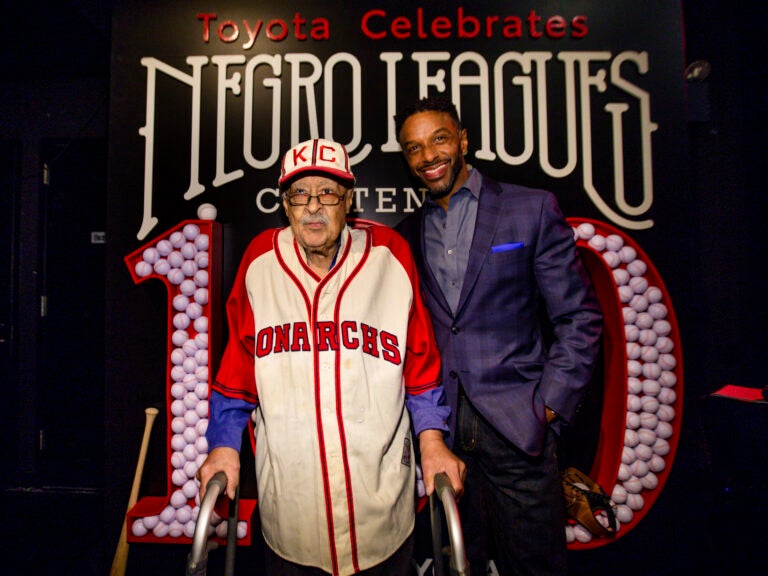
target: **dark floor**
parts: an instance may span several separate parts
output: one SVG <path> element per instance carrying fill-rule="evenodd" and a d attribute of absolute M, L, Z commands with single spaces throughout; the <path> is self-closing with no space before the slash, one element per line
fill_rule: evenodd
<path fill-rule="evenodd" d="M 651 509 L 634 529 L 616 541 L 598 548 L 570 552 L 571 576 L 599 576 L 605 574 L 626 576 L 735 575 L 766 573 L 768 554 L 765 525 L 768 514 L 768 449 L 768 404 L 742 405 L 710 398 L 695 407 L 700 414 L 690 411 L 669 481 Z M 103 521 L 103 495 L 96 490 L 53 489 L 11 489 L 3 490 L 0 547 L 5 566 L 0 573 L 30 576 L 102 576 L 108 573 L 116 543 L 104 541 L 100 527 Z M 184 574 L 188 546 L 135 544 L 130 547 L 128 574 L 144 576 Z M 259 543 L 248 549 L 238 548 L 235 574 L 261 575 Z M 224 550 L 210 552 L 208 571 L 212 576 L 224 574 Z"/>

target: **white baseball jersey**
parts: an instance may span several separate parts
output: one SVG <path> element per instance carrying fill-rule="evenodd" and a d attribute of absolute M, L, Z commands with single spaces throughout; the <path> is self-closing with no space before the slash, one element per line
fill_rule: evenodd
<path fill-rule="evenodd" d="M 227 306 L 230 330 L 229 341 L 213 388 L 226 396 L 259 402 L 256 412 L 256 471 L 262 528 L 267 544 L 282 557 L 299 564 L 315 566 L 334 574 L 351 574 L 382 562 L 397 550 L 415 527 L 415 467 L 409 415 L 405 407 L 405 394 L 420 394 L 439 385 L 440 361 L 430 321 L 419 294 L 415 266 L 406 242 L 389 228 L 374 226 L 362 229 L 344 228 L 336 264 L 323 279 L 311 270 L 290 228 L 264 231 L 251 242 L 243 258 Z"/>

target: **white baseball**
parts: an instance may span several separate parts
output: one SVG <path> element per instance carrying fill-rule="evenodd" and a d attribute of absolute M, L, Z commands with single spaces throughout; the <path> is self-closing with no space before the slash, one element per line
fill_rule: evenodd
<path fill-rule="evenodd" d="M 621 260 L 619 256 L 616 252 L 610 251 L 605 251 L 602 256 L 607 265 L 612 269 L 616 268 L 621 264 Z"/>
<path fill-rule="evenodd" d="M 217 211 L 216 207 L 212 204 L 208 203 L 204 203 L 199 206 L 197 210 L 197 215 L 199 219 L 204 220 L 215 220 L 217 216 Z"/>
<path fill-rule="evenodd" d="M 584 223 L 579 224 L 576 230 L 578 233 L 580 238 L 587 240 L 591 239 L 595 233 L 595 229 L 593 224 L 586 222 L 582 222 Z"/>
<path fill-rule="evenodd" d="M 139 261 L 135 264 L 134 270 L 137 276 L 142 277 L 146 277 L 152 274 L 153 270 L 153 266 L 149 263 L 143 260 Z"/>
<path fill-rule="evenodd" d="M 600 252 L 604 250 L 606 246 L 606 241 L 604 236 L 596 234 L 591 238 L 590 238 L 588 242 L 589 246 L 596 250 L 596 251 Z"/>
<path fill-rule="evenodd" d="M 185 243 L 186 239 L 181 231 L 174 231 L 169 237 L 168 239 L 172 246 L 177 249 L 181 247 Z"/>
<path fill-rule="evenodd" d="M 624 243 L 622 236 L 615 234 L 611 234 L 606 237 L 606 249 L 616 252 L 618 251 L 623 247 Z"/>
<path fill-rule="evenodd" d="M 132 524 L 131 530 L 133 535 L 137 537 L 142 537 L 146 535 L 148 531 L 144 523 L 142 518 L 137 518 Z"/>

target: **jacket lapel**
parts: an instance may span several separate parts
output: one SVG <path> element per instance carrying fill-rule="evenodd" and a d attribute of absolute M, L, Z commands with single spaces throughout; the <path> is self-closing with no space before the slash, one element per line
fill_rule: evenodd
<path fill-rule="evenodd" d="M 470 251 L 467 269 L 464 279 L 456 316 L 459 317 L 466 302 L 476 282 L 490 250 L 501 212 L 500 186 L 494 181 L 484 176 L 480 193 L 474 234 Z"/>

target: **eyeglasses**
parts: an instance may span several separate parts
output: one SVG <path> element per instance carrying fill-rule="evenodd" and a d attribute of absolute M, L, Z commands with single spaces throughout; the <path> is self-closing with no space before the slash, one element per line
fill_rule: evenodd
<path fill-rule="evenodd" d="M 334 206 L 339 204 L 343 199 L 345 195 L 344 194 L 340 195 L 329 191 L 324 191 L 315 195 L 310 194 L 305 191 L 294 191 L 292 192 L 287 192 L 283 195 L 291 206 L 304 206 L 309 204 L 312 198 L 316 198 L 320 205 L 327 206 Z"/>

